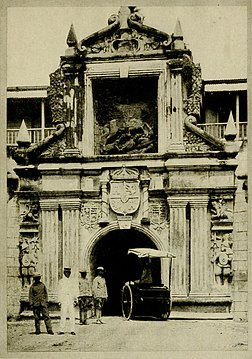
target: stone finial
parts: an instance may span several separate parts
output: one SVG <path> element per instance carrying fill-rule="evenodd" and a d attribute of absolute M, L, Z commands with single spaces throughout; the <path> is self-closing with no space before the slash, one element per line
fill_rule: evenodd
<path fill-rule="evenodd" d="M 128 18 L 132 11 L 130 8 L 131 7 L 125 6 L 121 6 L 119 10 L 119 13 L 118 13 L 120 20 L 120 28 L 128 28 Z"/>
<path fill-rule="evenodd" d="M 172 35 L 173 44 L 172 46 L 174 50 L 180 50 L 185 48 L 185 45 L 183 39 L 183 35 L 181 26 L 180 21 L 178 18 L 175 26 L 174 33 Z"/>
<path fill-rule="evenodd" d="M 230 111 L 230 112 L 227 124 L 225 131 L 224 136 L 227 141 L 234 141 L 236 137 L 237 133 L 237 130 L 233 116 L 232 111 Z"/>
<path fill-rule="evenodd" d="M 16 143 L 17 141 L 18 146 L 23 147 L 29 147 L 29 146 L 31 143 L 29 133 L 27 129 L 27 127 L 24 120 L 23 119 L 18 133 L 17 139 Z"/>
<path fill-rule="evenodd" d="M 66 41 L 68 46 L 70 47 L 74 47 L 76 46 L 78 41 L 77 40 L 76 34 L 74 28 L 73 24 L 72 23 L 67 37 L 67 41 Z"/>
<path fill-rule="evenodd" d="M 173 37 L 174 39 L 178 39 L 183 40 L 183 36 L 181 24 L 179 19 L 177 17 L 177 21 L 174 29 Z"/>

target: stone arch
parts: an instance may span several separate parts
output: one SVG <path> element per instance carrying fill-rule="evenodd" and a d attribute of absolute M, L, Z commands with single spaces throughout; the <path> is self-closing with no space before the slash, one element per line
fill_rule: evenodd
<path fill-rule="evenodd" d="M 119 226 L 117 221 L 114 221 L 110 223 L 110 224 L 103 228 L 98 231 L 92 235 L 85 249 L 85 254 L 84 252 L 83 257 L 84 263 L 89 263 L 89 259 L 93 249 L 95 245 L 99 240 L 110 232 L 115 230 L 119 230 Z M 147 228 L 137 223 L 133 222 L 131 228 L 143 233 L 144 234 L 151 239 L 156 246 L 159 250 L 166 250 L 164 244 L 160 239 L 154 232 Z"/>

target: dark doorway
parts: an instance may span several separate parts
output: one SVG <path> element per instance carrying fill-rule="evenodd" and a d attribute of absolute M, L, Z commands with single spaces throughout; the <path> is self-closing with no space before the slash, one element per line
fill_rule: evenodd
<path fill-rule="evenodd" d="M 129 280 L 139 279 L 141 275 L 144 261 L 132 254 L 127 256 L 128 248 L 134 248 L 141 247 L 157 249 L 157 248 L 150 238 L 141 232 L 132 229 L 130 230 L 116 230 L 112 231 L 100 239 L 93 248 L 91 255 L 91 266 L 92 278 L 96 275 L 96 269 L 98 266 L 102 266 L 106 269 L 105 277 L 108 289 L 108 300 L 104 306 L 103 315 L 121 315 L 121 290 L 125 282 Z M 159 285 L 161 282 L 161 272 L 160 259 L 155 259 L 151 261 L 151 265 L 153 284 Z"/>

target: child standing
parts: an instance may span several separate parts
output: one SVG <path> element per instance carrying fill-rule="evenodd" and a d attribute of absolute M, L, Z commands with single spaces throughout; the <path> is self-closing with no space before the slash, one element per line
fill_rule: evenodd
<path fill-rule="evenodd" d="M 98 267 L 97 270 L 97 275 L 94 279 L 92 287 L 92 292 L 94 300 L 94 303 L 96 315 L 96 324 L 102 324 L 101 318 L 101 314 L 102 310 L 105 300 L 107 300 L 108 296 L 107 292 L 107 288 L 104 276 L 105 271 L 103 267 Z"/>

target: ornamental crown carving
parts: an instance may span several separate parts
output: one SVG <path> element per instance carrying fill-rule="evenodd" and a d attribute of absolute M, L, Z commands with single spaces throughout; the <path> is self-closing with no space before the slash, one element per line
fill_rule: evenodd
<path fill-rule="evenodd" d="M 111 178 L 114 180 L 137 180 L 139 177 L 139 172 L 137 169 L 133 169 L 127 168 L 124 166 L 122 166 L 122 168 L 114 170 L 111 173 Z"/>
<path fill-rule="evenodd" d="M 144 25 L 143 22 L 144 17 L 136 6 L 121 6 L 118 15 L 112 14 L 108 20 L 108 26 L 85 38 L 79 42 L 78 47 L 79 51 L 88 55 L 111 53 L 115 54 L 119 53 L 132 54 L 166 49 L 169 48 L 172 42 L 172 37 L 166 33 L 151 27 Z"/>

